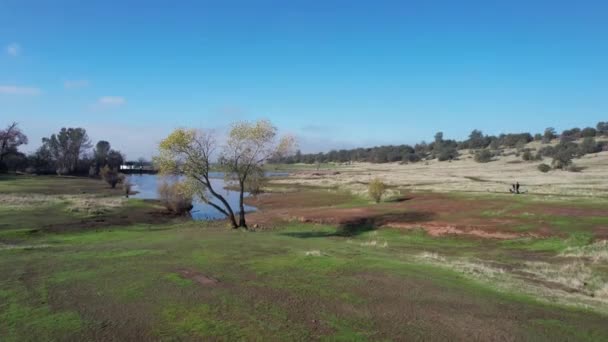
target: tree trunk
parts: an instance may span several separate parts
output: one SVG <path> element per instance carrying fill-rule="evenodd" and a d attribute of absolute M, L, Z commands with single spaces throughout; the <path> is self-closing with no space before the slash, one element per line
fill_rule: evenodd
<path fill-rule="evenodd" d="M 246 220 L 245 219 L 244 198 L 244 182 L 240 180 L 240 189 L 239 206 L 240 210 L 239 217 L 239 227 L 246 228 L 247 228 Z"/>
<path fill-rule="evenodd" d="M 229 218 L 231 222 L 231 224 L 233 229 L 238 229 L 239 227 L 239 225 L 238 225 L 235 217 L 232 213 L 230 216 L 229 214 Z"/>
<path fill-rule="evenodd" d="M 232 227 L 235 229 L 239 228 L 239 225 L 238 225 L 233 211 L 229 204 L 224 197 L 216 192 L 211 185 L 208 176 L 204 176 L 206 182 L 202 182 L 213 196 L 221 202 L 226 210 L 224 212 L 228 217 L 230 220 Z"/>

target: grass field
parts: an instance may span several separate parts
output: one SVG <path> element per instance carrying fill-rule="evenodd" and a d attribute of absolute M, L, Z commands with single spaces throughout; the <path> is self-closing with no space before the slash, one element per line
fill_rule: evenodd
<path fill-rule="evenodd" d="M 608 340 L 607 234 L 608 220 L 605 203 L 599 199 L 543 200 L 534 197 L 457 193 L 441 195 L 421 193 L 375 206 L 353 193 L 301 186 L 283 193 L 270 193 L 252 201 L 262 209 L 250 218 L 261 227 L 253 231 L 228 230 L 223 222 L 192 222 L 165 216 L 156 203 L 132 199 L 126 200 L 97 180 L 74 178 L 7 176 L 0 179 L 0 341 L 79 340 L 273 340 L 381 341 L 392 340 L 540 340 L 553 341 Z"/>
<path fill-rule="evenodd" d="M 278 169 L 285 168 L 296 172 L 290 177 L 274 183 L 285 185 L 301 185 L 323 187 L 338 187 L 362 194 L 366 192 L 367 183 L 376 176 L 393 187 L 407 191 L 430 192 L 505 193 L 511 185 L 517 182 L 522 184 L 523 190 L 533 194 L 563 197 L 608 198 L 608 156 L 608 152 L 589 154 L 573 161 L 580 168 L 580 172 L 570 172 L 558 170 L 542 173 L 537 168 L 540 163 L 552 164 L 550 158 L 540 161 L 525 162 L 512 150 L 505 151 L 505 155 L 494 161 L 481 164 L 474 161 L 470 151 L 462 150 L 459 159 L 451 162 L 440 162 L 436 160 L 426 161 L 410 164 L 389 163 L 383 164 L 355 163 L 346 165 L 324 164 L 321 169 L 329 172 L 312 175 L 314 165 L 299 164 L 282 166 L 277 164 L 271 168 Z M 540 148 L 540 144 L 534 142 L 529 144 L 528 149 Z"/>

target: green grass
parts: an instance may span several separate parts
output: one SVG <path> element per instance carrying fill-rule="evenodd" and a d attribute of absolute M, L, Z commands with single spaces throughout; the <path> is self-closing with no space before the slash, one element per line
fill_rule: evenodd
<path fill-rule="evenodd" d="M 516 288 L 507 289 L 489 281 L 483 281 L 445 265 L 423 262 L 417 256 L 423 252 L 436 253 L 451 260 L 471 260 L 494 261 L 512 266 L 524 263 L 530 255 L 549 262 L 565 248 L 586 245 L 592 241 L 591 227 L 606 222 L 602 216 L 579 219 L 564 217 L 542 217 L 564 235 L 545 239 L 487 240 L 458 237 L 432 237 L 423 230 L 373 229 L 362 227 L 348 235 L 335 226 L 291 223 L 272 231 L 245 232 L 226 229 L 222 224 L 200 222 L 117 225 L 56 233 L 42 230 L 33 234 L 29 230 L 53 222 L 70 224 L 91 218 L 74 215 L 57 206 L 41 206 L 39 215 L 29 209 L 16 211 L 0 210 L 0 218 L 9 224 L 0 230 L 0 242 L 25 248 L 0 249 L 0 334 L 2 341 L 55 340 L 282 340 L 366 341 L 387 340 L 465 340 L 474 336 L 480 340 L 506 339 L 559 341 L 578 340 L 608 340 L 607 311 L 606 306 L 561 305 Z M 149 203 L 135 200 L 109 213 L 105 217 L 121 216 L 133 211 L 149 209 Z M 47 187 L 24 177 L 23 183 L 13 179 L 3 186 L 17 192 Z M 183 275 L 183 270 L 218 279 L 219 283 L 207 286 Z M 522 223 L 521 230 L 534 229 L 534 221 Z M 357 206 L 356 200 L 341 195 L 348 205 Z M 508 211 L 486 215 L 499 218 L 509 215 Z M 509 210 L 520 207 L 516 202 Z"/>
<path fill-rule="evenodd" d="M 438 295 L 447 303 L 469 302 L 487 315 L 500 317 L 502 303 L 521 311 L 522 320 L 515 328 L 522 336 L 537 328 L 549 337 L 560 339 L 564 335 L 547 333 L 542 325 L 528 326 L 527 318 L 555 316 L 571 320 L 576 328 L 569 337 L 589 331 L 601 337 L 608 333 L 597 324 L 598 314 L 544 304 L 524 295 L 507 295 L 450 270 L 413 262 L 406 253 L 424 249 L 438 250 L 474 248 L 477 243 L 460 239 L 431 238 L 419 230 L 407 233 L 392 230 L 368 232 L 352 237 L 330 236 L 337 231 L 334 227 L 296 224 L 279 231 L 264 233 L 239 232 L 190 224 L 183 224 L 154 230 L 138 227 L 99 232 L 61 234 L 38 238 L 37 242 L 57 244 L 56 248 L 9 251 L 0 251 L 0 288 L 10 303 L 0 304 L 0 313 L 6 323 L 0 326 L 0 334 L 18 341 L 33 331 L 35 335 L 64 336 L 75 333 L 85 340 L 90 332 L 82 331 L 84 317 L 94 326 L 100 322 L 122 319 L 113 315 L 113 308 L 123 307 L 130 314 L 141 314 L 136 325 L 143 329 L 153 322 L 159 326 L 151 330 L 156 338 L 209 338 L 246 339 L 253 336 L 270 339 L 376 340 L 383 322 L 367 316 L 366 310 L 386 288 L 370 289 L 361 275 L 371 274 L 380 279 L 386 275 L 390 281 L 385 286 L 398 286 L 400 278 L 410 285 L 412 293 L 404 292 L 393 300 L 406 305 L 417 305 L 418 298 L 428 289 L 430 298 Z M 220 279 L 220 286 L 205 287 L 179 275 L 177 269 L 189 268 Z M 299 316 L 323 323 L 323 333 L 312 333 L 307 321 L 298 323 Z M 388 248 L 368 247 L 360 244 L 371 239 L 388 241 Z M 304 232 L 329 234 L 325 236 L 303 238 L 290 234 Z M 321 256 L 306 256 L 309 250 L 320 250 Z M 295 309 L 293 305 L 314 307 L 314 311 Z M 401 327 L 389 324 L 394 334 L 402 333 Z M 441 308 L 442 301 L 433 300 L 432 305 Z M 430 333 L 423 324 L 416 331 Z M 347 306 L 351 316 L 343 316 Z"/>

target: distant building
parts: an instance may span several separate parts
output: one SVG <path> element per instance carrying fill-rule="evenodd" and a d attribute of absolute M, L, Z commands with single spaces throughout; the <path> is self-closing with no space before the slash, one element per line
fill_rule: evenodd
<path fill-rule="evenodd" d="M 124 165 L 120 165 L 120 170 L 143 170 L 143 166 L 130 164 L 122 164 Z"/>
<path fill-rule="evenodd" d="M 154 166 L 150 163 L 143 164 L 131 162 L 127 162 L 121 165 L 120 166 L 120 170 L 123 171 L 131 171 L 150 172 L 155 172 Z"/>

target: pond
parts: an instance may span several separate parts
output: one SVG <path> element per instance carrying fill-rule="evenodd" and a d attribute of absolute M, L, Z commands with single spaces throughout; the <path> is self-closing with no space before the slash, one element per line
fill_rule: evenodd
<path fill-rule="evenodd" d="M 144 174 L 135 174 L 127 176 L 132 185 L 133 183 L 133 190 L 138 193 L 131 196 L 132 198 L 149 199 L 159 199 L 158 187 L 161 182 L 163 177 L 158 175 Z M 237 215 L 239 211 L 239 192 L 225 189 L 226 183 L 224 179 L 224 174 L 219 172 L 210 173 L 212 185 L 215 191 L 224 196 L 227 201 Z M 225 216 L 211 206 L 201 201 L 196 201 L 193 203 L 192 218 L 196 220 L 212 220 L 225 218 Z M 267 172 L 265 177 L 283 177 L 288 175 L 287 173 L 273 172 Z M 245 212 L 256 211 L 255 207 L 245 205 Z M 213 199 L 212 202 L 221 206 L 218 200 Z M 247 192 L 245 196 L 249 195 Z"/>

